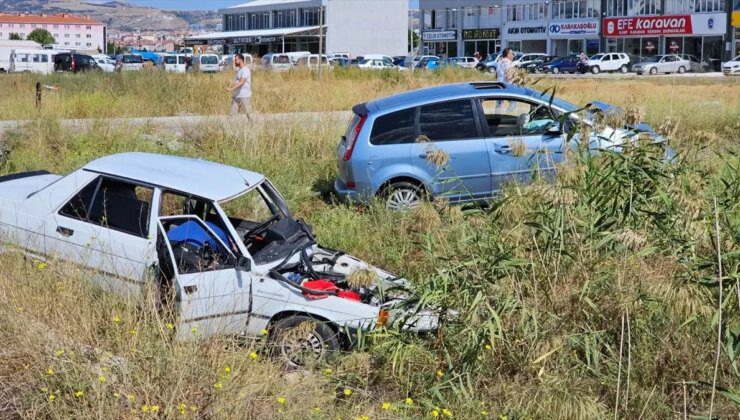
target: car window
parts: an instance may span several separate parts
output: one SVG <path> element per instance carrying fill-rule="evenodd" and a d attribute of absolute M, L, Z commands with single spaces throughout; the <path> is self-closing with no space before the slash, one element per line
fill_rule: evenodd
<path fill-rule="evenodd" d="M 441 141 L 473 138 L 477 137 L 475 119 L 474 113 L 471 101 L 466 99 L 428 105 L 420 107 L 419 130 L 420 134 L 427 137 L 432 141 Z"/>
<path fill-rule="evenodd" d="M 108 178 L 100 177 L 89 184 L 61 208 L 60 214 L 141 237 L 148 237 L 149 219 L 153 190 L 147 187 Z"/>
<path fill-rule="evenodd" d="M 612 55 L 608 54 L 606 55 L 604 55 L 601 61 L 611 61 L 611 59 Z"/>
<path fill-rule="evenodd" d="M 488 98 L 480 100 L 491 137 L 498 137 L 528 135 L 538 135 L 546 133 L 553 124 L 557 124 L 557 119 L 554 113 L 545 105 L 536 104 L 515 99 L 493 99 Z"/>
<path fill-rule="evenodd" d="M 414 140 L 413 135 L 414 127 L 415 109 L 412 108 L 404 110 L 398 111 L 383 115 L 375 119 L 370 139 L 371 144 L 378 145 L 412 143 Z"/>

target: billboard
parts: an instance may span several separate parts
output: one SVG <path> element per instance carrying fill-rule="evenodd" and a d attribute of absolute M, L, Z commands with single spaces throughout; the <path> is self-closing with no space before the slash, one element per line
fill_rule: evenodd
<path fill-rule="evenodd" d="M 722 13 L 713 13 L 711 14 L 673 15 L 610 18 L 604 18 L 602 22 L 603 37 L 638 36 L 681 35 L 723 35 L 726 30 L 726 15 Z"/>

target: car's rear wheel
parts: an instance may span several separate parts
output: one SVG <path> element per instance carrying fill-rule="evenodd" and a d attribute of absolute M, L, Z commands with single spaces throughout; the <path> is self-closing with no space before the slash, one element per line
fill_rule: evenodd
<path fill-rule="evenodd" d="M 559 72 L 559 68 L 557 67 L 553 67 L 552 69 L 552 73 L 554 74 L 558 74 Z"/>
<path fill-rule="evenodd" d="M 656 67 L 652 67 L 649 72 L 652 75 L 656 75 L 657 73 L 658 72 Z"/>
<path fill-rule="evenodd" d="M 399 181 L 391 184 L 383 190 L 382 196 L 384 197 L 386 208 L 390 210 L 399 211 L 412 209 L 418 207 L 424 199 L 426 195 L 426 192 L 423 186 L 410 182 L 404 181 Z"/>
<path fill-rule="evenodd" d="M 686 70 L 684 66 L 680 66 L 677 73 L 682 74 L 686 72 Z"/>
<path fill-rule="evenodd" d="M 273 355 L 279 358 L 287 365 L 293 367 L 305 366 L 326 360 L 340 350 L 340 342 L 338 334 L 325 322 L 303 315 L 294 315 L 279 320 L 272 326 L 269 339 Z"/>
<path fill-rule="evenodd" d="M 593 66 L 591 69 L 592 74 L 597 74 L 601 71 L 600 70 L 599 66 Z"/>
<path fill-rule="evenodd" d="M 628 71 L 628 69 L 626 65 L 622 65 L 620 68 L 620 72 L 623 74 L 626 74 Z"/>

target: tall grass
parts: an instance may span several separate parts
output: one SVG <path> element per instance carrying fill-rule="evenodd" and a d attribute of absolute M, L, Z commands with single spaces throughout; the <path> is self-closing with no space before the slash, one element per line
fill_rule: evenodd
<path fill-rule="evenodd" d="M 714 415 L 725 419 L 738 415 L 740 322 L 736 288 L 740 263 L 740 159 L 737 154 L 737 98 L 716 96 L 737 85 L 688 82 L 680 91 L 662 81 L 596 85 L 597 92 L 564 91 L 572 100 L 605 99 L 642 113 L 669 135 L 680 156 L 672 165 L 661 163 L 662 149 L 647 145 L 628 149 L 622 154 L 572 153 L 553 184 L 539 180 L 528 186 L 512 185 L 491 206 L 459 208 L 435 202 L 409 214 L 388 212 L 380 205 L 357 207 L 336 203 L 330 194 L 337 139 L 345 127 L 328 117 L 315 124 L 256 125 L 246 134 L 207 124 L 152 142 L 153 127 L 124 128 L 103 122 L 78 131 L 63 130 L 56 117 L 40 118 L 4 136 L 1 173 L 38 169 L 67 173 L 96 157 L 122 151 L 138 150 L 202 157 L 265 173 L 283 193 L 296 214 L 312 224 L 322 244 L 347 251 L 409 278 L 424 303 L 460 311 L 434 335 L 421 337 L 389 330 L 370 335 L 358 350 L 309 371 L 288 372 L 265 355 L 263 342 L 225 338 L 205 341 L 172 342 L 169 324 L 146 305 L 103 293 L 87 285 L 88 274 L 56 261 L 36 263 L 11 252 L 0 259 L 0 417 L 102 418 L 141 417 L 226 418 L 414 418 L 434 416 L 468 418 L 601 418 L 666 418 L 686 415 L 705 416 L 709 411 L 719 304 L 724 311 Z M 343 97 L 305 88 L 307 75 L 256 75 L 256 90 L 273 89 L 288 96 L 272 104 L 275 111 L 294 110 L 292 100 L 319 107 L 355 102 L 374 95 L 359 80 L 388 91 L 405 87 L 411 81 L 386 81 L 380 76 L 334 74 L 332 82 L 346 83 Z M 714 196 L 719 206 L 719 233 L 723 257 L 725 300 L 718 303 L 717 259 L 714 241 Z M 695 105 L 712 91 L 718 104 L 710 110 Z M 674 90 L 678 104 L 650 95 Z M 438 83 L 434 78 L 413 83 Z"/>

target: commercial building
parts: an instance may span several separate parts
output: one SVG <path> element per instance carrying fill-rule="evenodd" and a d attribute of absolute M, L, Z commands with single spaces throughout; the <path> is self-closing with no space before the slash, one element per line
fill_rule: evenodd
<path fill-rule="evenodd" d="M 733 10 L 731 14 L 730 35 L 729 33 L 728 38 L 732 40 L 732 57 L 740 56 L 740 0 L 734 0 Z"/>
<path fill-rule="evenodd" d="M 77 50 L 92 51 L 97 50 L 103 52 L 106 47 L 106 28 L 104 24 L 85 16 L 79 16 L 67 14 L 41 14 L 37 15 L 21 13 L 0 13 L 0 39 L 9 39 L 12 33 L 18 34 L 24 40 L 35 29 L 39 28 L 48 30 L 54 38 L 56 46 Z"/>
<path fill-rule="evenodd" d="M 683 53 L 702 58 L 714 69 L 718 69 L 721 61 L 740 47 L 740 12 L 734 12 L 730 20 L 730 0 L 474 0 L 420 0 L 423 53 L 447 56 L 472 54 L 477 51 L 483 54 L 501 51 L 502 46 L 523 52 L 540 52 L 558 55 L 578 54 L 585 51 L 589 55 L 602 51 L 625 52 L 637 60 L 664 53 Z M 740 10 L 740 0 L 734 0 L 734 10 Z M 733 31 L 727 31 L 731 21 Z"/>
<path fill-rule="evenodd" d="M 223 17 L 223 31 L 186 38 L 186 45 L 222 45 L 225 53 L 245 52 L 258 56 L 273 52 L 310 51 L 317 54 L 322 43 L 322 52 L 347 52 L 355 56 L 377 53 L 392 55 L 405 55 L 408 50 L 408 0 L 253 0 L 220 10 Z"/>

